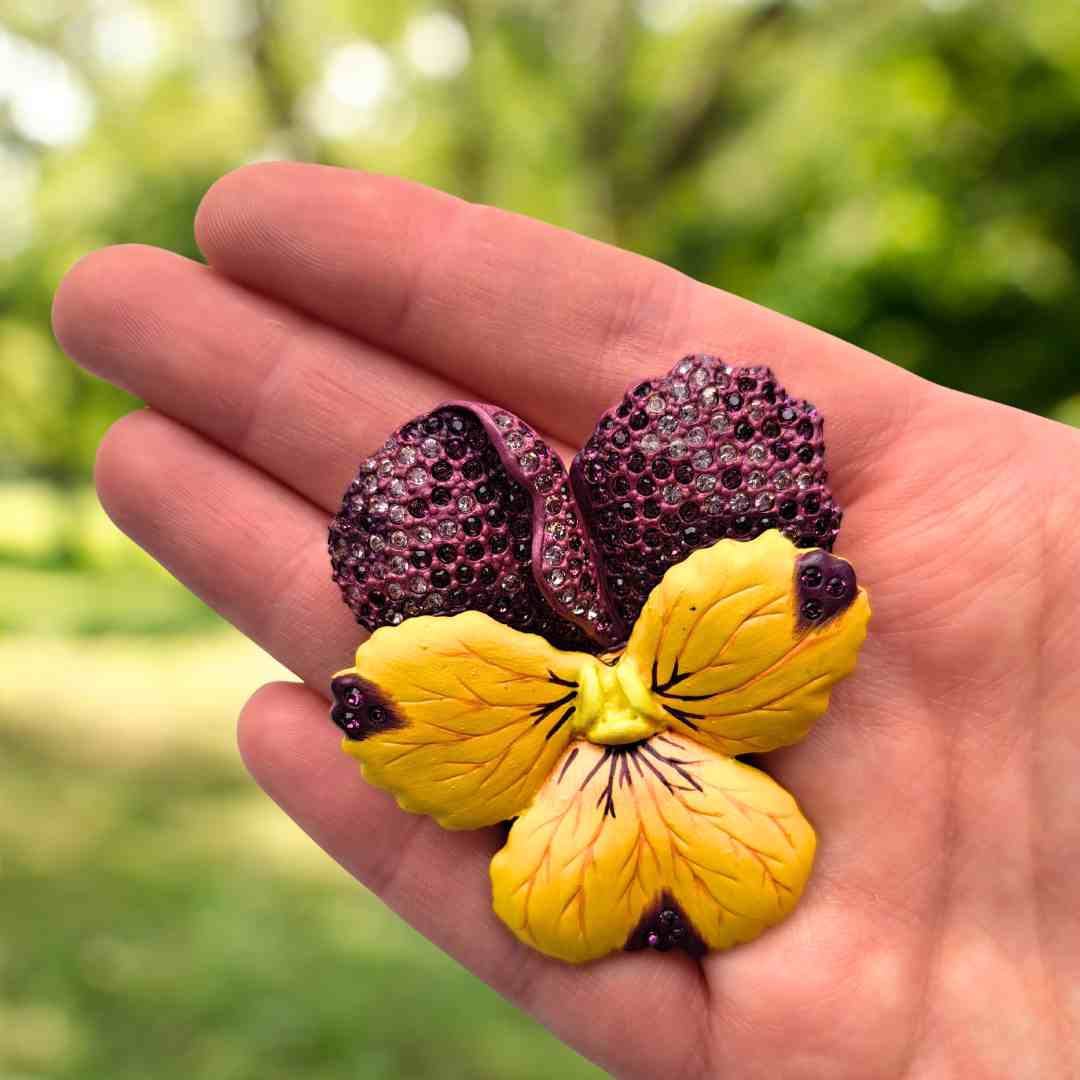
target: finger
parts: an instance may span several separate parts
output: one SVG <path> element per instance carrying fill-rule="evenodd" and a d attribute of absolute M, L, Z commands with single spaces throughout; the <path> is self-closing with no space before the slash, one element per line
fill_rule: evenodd
<path fill-rule="evenodd" d="M 363 783 L 352 761 L 341 753 L 336 735 L 325 718 L 325 702 L 308 689 L 289 684 L 270 684 L 253 697 L 241 715 L 238 736 L 242 757 L 257 782 L 319 845 L 415 927 L 514 1002 L 529 1010 L 555 1033 L 619 1076 L 687 1075 L 680 1067 L 679 1049 L 689 1061 L 699 1052 L 705 1032 L 695 1028 L 706 1015 L 701 974 L 689 959 L 633 953 L 577 969 L 549 960 L 518 942 L 492 914 L 488 862 L 502 841 L 495 830 L 459 833 L 445 832 L 429 819 L 402 813 L 388 796 Z M 627 1037 L 643 1013 L 657 1038 Z"/>
<path fill-rule="evenodd" d="M 598 416 L 636 378 L 666 370 L 680 354 L 711 350 L 735 362 L 769 363 L 792 393 L 813 399 L 829 419 L 832 450 L 845 465 L 866 462 L 882 444 L 892 442 L 929 384 L 848 344 L 731 295 L 695 282 L 668 267 L 526 218 L 475 205 L 403 180 L 316 166 L 278 163 L 247 167 L 223 178 L 206 195 L 197 219 L 197 238 L 211 264 L 228 274 L 447 376 L 464 379 L 477 388 L 498 387 L 508 406 L 576 446 L 588 435 Z"/>
<path fill-rule="evenodd" d="M 363 634 L 353 621 L 331 580 L 326 555 L 326 515 L 283 486 L 170 419 L 148 410 L 133 413 L 114 424 L 100 447 L 95 476 L 102 505 L 116 524 L 190 589 L 307 682 L 322 691 L 334 671 L 348 665 Z"/>
<path fill-rule="evenodd" d="M 266 471 L 323 507 L 335 509 L 359 462 L 404 421 L 464 392 L 457 385 L 255 294 L 200 264 L 148 246 L 106 248 L 83 259 L 64 279 L 54 305 L 54 326 L 60 344 L 81 366 L 127 390 Z"/>

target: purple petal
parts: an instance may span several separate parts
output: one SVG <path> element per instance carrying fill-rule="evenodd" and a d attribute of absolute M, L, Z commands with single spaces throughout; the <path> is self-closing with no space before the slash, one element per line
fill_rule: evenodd
<path fill-rule="evenodd" d="M 465 402 L 450 402 L 404 425 L 361 467 L 331 525 L 329 543 L 334 577 L 359 623 L 371 630 L 420 614 L 450 614 L 477 609 L 516 628 L 541 634 L 558 647 L 594 650 L 612 645 L 623 632 L 607 619 L 608 603 L 593 567 L 594 558 L 560 460 L 528 426 L 504 409 Z"/>
<path fill-rule="evenodd" d="M 799 546 L 831 549 L 842 517 L 826 484 L 821 416 L 811 404 L 790 398 L 767 367 L 731 368 L 712 356 L 696 355 L 684 358 L 667 376 L 638 384 L 627 393 L 621 403 L 604 414 L 584 449 L 574 458 L 570 479 L 601 556 L 602 576 L 621 622 L 630 626 L 664 571 L 694 550 L 726 537 L 747 541 L 774 527 Z"/>

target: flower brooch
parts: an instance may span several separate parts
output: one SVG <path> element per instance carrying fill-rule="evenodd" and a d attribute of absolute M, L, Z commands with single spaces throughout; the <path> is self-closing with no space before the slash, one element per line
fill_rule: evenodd
<path fill-rule="evenodd" d="M 681 947 L 694 955 L 748 941 L 784 917 L 801 896 L 813 859 L 816 837 L 790 793 L 738 757 L 795 743 L 826 709 L 832 684 L 852 671 L 871 609 L 849 563 L 830 554 L 842 517 L 826 485 L 821 417 L 812 405 L 789 398 L 765 367 L 732 368 L 712 356 L 686 356 L 668 376 L 636 385 L 602 419 L 569 471 L 526 423 L 497 406 L 452 401 L 404 425 L 362 466 L 329 530 L 334 578 L 359 623 L 374 633 L 358 648 L 354 665 L 334 676 L 332 717 L 367 780 L 393 793 L 404 810 L 431 815 L 446 829 L 473 829 L 513 820 L 506 842 L 491 863 L 494 910 L 518 938 L 549 956 L 580 963 L 620 949 Z"/>

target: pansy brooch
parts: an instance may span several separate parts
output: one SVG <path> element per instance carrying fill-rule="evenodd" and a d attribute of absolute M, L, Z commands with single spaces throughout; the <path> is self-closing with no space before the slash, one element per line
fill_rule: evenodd
<path fill-rule="evenodd" d="M 581 963 L 620 949 L 721 949 L 750 940 L 791 912 L 804 889 L 814 856 L 815 834 L 791 795 L 763 772 L 738 758 L 797 742 L 826 709 L 832 684 L 852 671 L 871 610 L 850 564 L 830 553 L 842 516 L 826 484 L 821 416 L 811 404 L 788 397 L 767 367 L 733 367 L 710 355 L 683 358 L 666 377 L 639 383 L 603 416 L 569 471 L 526 423 L 496 406 L 454 400 L 406 424 L 360 467 L 329 530 L 333 576 L 360 625 L 373 632 L 332 683 L 332 718 L 368 781 L 391 792 L 406 811 L 430 815 L 447 829 L 474 829 L 512 821 L 505 844 L 490 863 L 494 910 L 518 938 L 549 956 Z"/>

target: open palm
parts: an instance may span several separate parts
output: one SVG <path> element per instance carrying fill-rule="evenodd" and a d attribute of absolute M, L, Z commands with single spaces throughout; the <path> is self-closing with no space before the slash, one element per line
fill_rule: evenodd
<path fill-rule="evenodd" d="M 255 165 L 224 178 L 206 197 L 195 227 L 210 268 L 159 250 L 131 246 L 95 253 L 70 272 L 55 301 L 56 334 L 73 359 L 150 403 L 111 428 L 98 455 L 98 492 L 113 520 L 192 589 L 305 680 L 262 688 L 242 713 L 240 752 L 259 783 L 320 845 L 415 926 L 582 1052 L 618 1075 L 633 1077 L 1049 1077 L 1080 1068 L 1080 662 L 1080 581 L 1072 548 L 1080 513 L 1080 432 L 937 387 L 849 345 L 640 258 L 527 219 L 468 204 L 403 181 L 313 166 Z M 876 610 L 856 675 L 837 690 L 831 710 L 807 741 L 761 762 L 798 800 L 820 835 L 815 873 L 796 913 L 752 944 L 697 962 L 683 955 L 625 954 L 578 969 L 551 961 L 517 943 L 490 911 L 488 861 L 502 840 L 493 832 L 447 833 L 362 782 L 327 718 L 326 688 L 358 644 L 358 630 L 330 578 L 325 527 L 359 461 L 402 421 L 447 399 L 493 400 L 521 415 L 564 452 L 577 448 L 627 384 L 697 350 L 770 366 L 793 394 L 814 400 L 826 417 L 831 487 L 847 513 L 836 551 L 853 562 Z"/>

